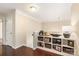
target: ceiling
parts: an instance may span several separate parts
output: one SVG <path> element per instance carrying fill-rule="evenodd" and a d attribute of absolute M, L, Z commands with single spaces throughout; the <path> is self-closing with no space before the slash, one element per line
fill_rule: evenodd
<path fill-rule="evenodd" d="M 0 3 L 0 13 L 4 13 L 12 9 L 18 9 L 36 18 L 41 21 L 52 21 L 65 20 L 70 20 L 71 18 L 71 8 L 72 4 L 70 3 L 39 3 L 35 5 L 38 5 L 39 9 L 37 12 L 30 12 L 27 10 L 27 6 L 29 6 L 29 3 Z"/>

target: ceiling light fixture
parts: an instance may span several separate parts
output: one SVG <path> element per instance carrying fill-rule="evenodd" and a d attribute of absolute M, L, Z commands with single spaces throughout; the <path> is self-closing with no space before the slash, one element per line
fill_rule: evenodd
<path fill-rule="evenodd" d="M 33 6 L 30 7 L 32 11 L 36 11 L 37 8 Z"/>
<path fill-rule="evenodd" d="M 34 4 L 30 4 L 27 9 L 29 10 L 27 11 L 34 12 L 35 12 L 39 10 L 39 9 L 38 5 Z"/>

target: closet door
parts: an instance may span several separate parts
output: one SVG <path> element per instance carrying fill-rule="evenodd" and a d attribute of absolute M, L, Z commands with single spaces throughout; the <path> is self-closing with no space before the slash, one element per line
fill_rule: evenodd
<path fill-rule="evenodd" d="M 6 55 L 12 55 L 13 53 L 12 54 L 13 50 L 12 46 L 14 45 L 13 36 L 13 21 L 12 16 L 7 16 L 6 19 L 6 44 L 5 51 Z"/>

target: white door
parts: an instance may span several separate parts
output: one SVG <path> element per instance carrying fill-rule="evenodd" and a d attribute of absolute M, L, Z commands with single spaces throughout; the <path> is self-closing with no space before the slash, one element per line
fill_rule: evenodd
<path fill-rule="evenodd" d="M 33 35 L 32 37 L 33 32 L 32 31 L 28 31 L 27 36 L 27 47 L 33 48 Z"/>
<path fill-rule="evenodd" d="M 12 29 L 13 31 L 12 26 L 13 28 L 12 23 L 12 17 L 10 16 L 6 18 L 6 45 L 13 46 L 13 40 Z"/>
<path fill-rule="evenodd" d="M 5 49 L 6 52 L 4 53 L 9 56 L 10 55 L 12 55 L 12 49 L 9 48 L 12 48 L 13 44 L 14 46 L 13 36 L 13 32 L 12 34 L 13 30 L 13 20 L 11 16 L 7 16 L 9 17 L 6 17 L 6 41 L 5 39 L 7 47 Z"/>

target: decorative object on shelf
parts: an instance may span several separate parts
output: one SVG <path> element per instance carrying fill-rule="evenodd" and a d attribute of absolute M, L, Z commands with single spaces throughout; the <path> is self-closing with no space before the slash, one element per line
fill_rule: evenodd
<path fill-rule="evenodd" d="M 63 35 L 65 38 L 70 38 L 70 33 L 68 32 L 64 32 Z"/>
<path fill-rule="evenodd" d="M 51 49 L 51 44 L 45 43 L 45 47 Z"/>
<path fill-rule="evenodd" d="M 40 41 L 43 41 L 43 37 L 38 37 L 39 42 Z"/>
<path fill-rule="evenodd" d="M 37 46 L 43 47 L 45 45 L 41 42 L 36 43 L 39 45 Z"/>
<path fill-rule="evenodd" d="M 68 40 L 68 46 L 74 47 L 74 41 L 72 40 Z"/>
<path fill-rule="evenodd" d="M 57 51 L 61 52 L 61 46 L 55 45 L 53 45 L 53 49 L 57 50 Z"/>
<path fill-rule="evenodd" d="M 71 34 L 75 31 L 74 30 L 73 26 L 63 26 L 62 28 L 63 36 L 66 38 L 70 38 Z"/>
<path fill-rule="evenodd" d="M 64 47 L 63 48 L 63 52 L 71 54 L 74 54 L 74 48 Z"/>
<path fill-rule="evenodd" d="M 62 35 L 59 34 L 49 34 L 55 37 L 58 37 Z"/>
<path fill-rule="evenodd" d="M 63 45 L 70 46 L 70 47 L 74 47 L 74 40 L 71 40 L 63 39 Z"/>
<path fill-rule="evenodd" d="M 51 42 L 51 38 L 49 37 L 44 37 L 44 42 L 49 43 Z"/>
<path fill-rule="evenodd" d="M 67 39 L 63 39 L 63 45 L 67 45 L 68 44 L 68 40 Z"/>
<path fill-rule="evenodd" d="M 44 34 L 42 35 L 46 36 L 50 36 L 50 33 L 48 32 L 44 32 Z"/>
<path fill-rule="evenodd" d="M 52 38 L 52 42 L 53 44 L 57 44 L 61 45 L 61 39 L 59 38 Z"/>
<path fill-rule="evenodd" d="M 40 36 L 43 36 L 44 35 L 44 31 L 42 29 L 39 33 Z"/>

